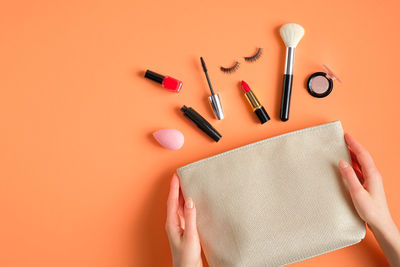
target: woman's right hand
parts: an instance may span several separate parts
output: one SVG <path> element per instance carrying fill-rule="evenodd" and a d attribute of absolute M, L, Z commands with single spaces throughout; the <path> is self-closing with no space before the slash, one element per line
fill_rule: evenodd
<path fill-rule="evenodd" d="M 352 158 L 355 166 L 359 165 L 361 169 L 353 168 L 351 164 L 343 160 L 339 161 L 339 168 L 342 176 L 351 196 L 354 205 L 359 215 L 367 224 L 372 231 L 385 254 L 391 266 L 400 266 L 400 234 L 390 214 L 385 195 L 381 175 L 377 169 L 371 156 L 366 149 L 361 146 L 351 135 L 345 133 L 345 140 L 350 149 L 354 154 Z M 361 178 L 361 183 L 359 177 Z"/>

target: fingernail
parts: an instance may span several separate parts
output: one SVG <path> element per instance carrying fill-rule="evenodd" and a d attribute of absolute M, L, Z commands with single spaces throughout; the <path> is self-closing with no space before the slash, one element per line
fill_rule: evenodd
<path fill-rule="evenodd" d="M 340 161 L 339 166 L 340 168 L 344 169 L 350 166 L 349 165 L 346 161 L 341 160 L 343 161 Z"/>
<path fill-rule="evenodd" d="M 185 202 L 185 204 L 186 208 L 191 209 L 192 209 L 194 204 L 193 205 L 193 200 L 191 198 L 187 198 Z"/>

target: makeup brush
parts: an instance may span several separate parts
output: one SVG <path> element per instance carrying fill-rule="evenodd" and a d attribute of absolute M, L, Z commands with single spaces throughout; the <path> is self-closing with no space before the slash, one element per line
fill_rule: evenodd
<path fill-rule="evenodd" d="M 208 97 L 212 108 L 216 116 L 219 120 L 221 120 L 225 117 L 224 116 L 220 100 L 219 95 L 215 93 L 213 89 L 210 81 L 205 63 L 202 57 L 200 57 L 201 62 L 203 70 L 205 74 L 211 93 L 211 96 Z"/>
<path fill-rule="evenodd" d="M 287 121 L 289 118 L 290 101 L 292 88 L 293 74 L 293 70 L 295 50 L 296 47 L 304 35 L 304 28 L 298 24 L 292 23 L 283 25 L 280 29 L 280 34 L 286 46 L 286 60 L 284 77 L 283 81 L 282 98 L 280 113 L 280 117 L 281 121 Z"/>

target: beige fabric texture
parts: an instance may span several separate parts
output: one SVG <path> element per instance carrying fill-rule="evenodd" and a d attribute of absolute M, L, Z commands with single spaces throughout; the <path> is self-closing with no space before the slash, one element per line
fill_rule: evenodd
<path fill-rule="evenodd" d="M 193 198 L 197 209 L 197 223 L 203 249 L 210 267 L 241 266 L 251 267 L 270 266 L 283 266 L 357 243 L 364 238 L 366 230 L 364 222 L 358 217 L 338 171 L 337 164 L 340 159 L 350 161 L 350 156 L 344 140 L 344 135 L 340 120 L 292 132 L 241 147 L 182 167 L 177 170 L 181 183 L 184 196 Z"/>

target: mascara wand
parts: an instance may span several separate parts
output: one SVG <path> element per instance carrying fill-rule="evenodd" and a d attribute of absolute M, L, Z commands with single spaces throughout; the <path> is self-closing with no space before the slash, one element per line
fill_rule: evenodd
<path fill-rule="evenodd" d="M 212 87 L 210 80 L 205 63 L 203 58 L 201 56 L 200 58 L 203 70 L 205 74 L 211 93 L 211 96 L 208 97 L 209 101 L 214 112 L 216 116 L 219 120 L 221 120 L 225 117 L 224 116 L 220 100 L 219 95 L 215 93 Z"/>

